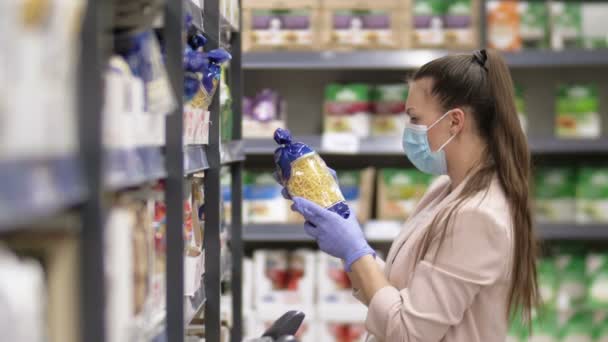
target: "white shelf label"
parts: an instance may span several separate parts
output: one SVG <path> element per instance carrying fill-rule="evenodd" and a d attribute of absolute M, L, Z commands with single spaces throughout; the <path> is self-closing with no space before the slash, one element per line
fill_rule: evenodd
<path fill-rule="evenodd" d="M 321 146 L 323 152 L 336 153 L 355 154 L 359 152 L 360 148 L 360 139 L 356 135 L 349 133 L 325 133 L 322 137 L 322 141 Z"/>

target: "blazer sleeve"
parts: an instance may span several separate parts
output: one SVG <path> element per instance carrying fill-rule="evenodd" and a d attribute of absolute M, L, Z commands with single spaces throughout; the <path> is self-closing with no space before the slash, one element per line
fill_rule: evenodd
<path fill-rule="evenodd" d="M 408 287 L 403 289 L 388 286 L 381 289 L 376 293 L 369 304 L 366 325 L 368 331 L 383 341 L 423 341 L 427 342 L 440 341 L 445 335 L 450 327 L 459 323 L 481 288 L 503 280 L 510 254 L 510 236 L 505 225 L 498 224 L 489 213 L 476 209 L 463 209 L 455 215 L 454 223 L 449 226 L 445 241 L 438 250 L 436 241 L 431 247 L 430 251 L 424 259 L 417 264 Z"/>
<path fill-rule="evenodd" d="M 349 275 L 353 288 L 353 296 L 360 302 L 364 304 L 366 304 L 365 300 L 363 297 L 362 291 L 360 290 L 359 286 L 353 278 Z M 385 263 L 380 257 L 376 257 L 376 262 L 381 270 L 384 272 L 385 264 Z"/>

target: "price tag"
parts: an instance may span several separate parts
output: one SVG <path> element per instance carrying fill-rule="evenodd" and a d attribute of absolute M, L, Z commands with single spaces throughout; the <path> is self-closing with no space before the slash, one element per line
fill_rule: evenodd
<path fill-rule="evenodd" d="M 322 137 L 322 142 L 321 144 L 323 152 L 333 153 L 354 154 L 358 153 L 360 149 L 360 139 L 353 134 L 349 133 L 325 133 Z"/>

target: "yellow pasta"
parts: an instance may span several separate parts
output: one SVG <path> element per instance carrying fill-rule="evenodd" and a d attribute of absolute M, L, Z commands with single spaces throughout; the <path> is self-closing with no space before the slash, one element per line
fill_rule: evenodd
<path fill-rule="evenodd" d="M 328 170 L 323 160 L 316 154 L 316 153 L 312 153 L 302 157 L 291 163 L 291 175 L 286 185 L 289 192 L 292 196 L 301 197 L 305 198 L 318 204 L 323 207 L 327 208 L 345 200 L 336 181 Z"/>

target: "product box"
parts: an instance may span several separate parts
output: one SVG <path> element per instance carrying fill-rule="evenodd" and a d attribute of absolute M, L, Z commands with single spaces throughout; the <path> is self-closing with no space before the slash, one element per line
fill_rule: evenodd
<path fill-rule="evenodd" d="M 522 128 L 522 129 L 526 134 L 528 123 L 526 109 L 523 94 L 523 88 L 517 85 L 515 85 L 515 103 L 517 112 Z"/>
<path fill-rule="evenodd" d="M 573 169 L 565 168 L 540 168 L 535 174 L 535 219 L 539 222 L 571 222 L 573 217 L 575 217 L 576 197 L 576 174 Z"/>
<path fill-rule="evenodd" d="M 594 342 L 593 333 L 593 322 L 592 315 L 587 312 L 579 312 L 570 318 L 567 322 L 562 328 L 561 333 L 561 341 L 568 342 Z"/>
<path fill-rule="evenodd" d="M 552 1 L 550 5 L 551 21 L 552 28 L 551 33 L 551 47 L 555 50 L 561 50 L 575 48 L 580 48 L 582 45 L 582 27 L 581 4 L 580 2 L 567 1 Z"/>
<path fill-rule="evenodd" d="M 281 195 L 282 188 L 272 176 L 272 172 L 258 171 L 247 171 L 244 176 L 243 189 L 243 204 L 244 222 L 251 223 L 282 223 L 287 221 L 287 216 L 289 208 L 289 203 Z"/>
<path fill-rule="evenodd" d="M 264 310 L 279 310 L 285 312 L 291 309 L 300 311 L 302 307 L 310 307 L 314 304 L 315 272 L 315 252 L 307 250 L 299 250 L 291 253 L 279 250 L 257 250 L 254 254 L 255 297 L 254 304 L 256 312 Z"/>
<path fill-rule="evenodd" d="M 413 5 L 413 19 L 414 29 L 412 39 L 412 46 L 416 48 L 422 48 L 427 47 L 431 48 L 442 47 L 445 45 L 445 30 L 446 8 L 447 2 L 444 0 L 414 0 Z"/>
<path fill-rule="evenodd" d="M 328 255 L 324 253 L 318 253 L 317 258 L 317 272 L 318 302 L 317 306 L 319 319 L 328 321 L 345 323 L 354 322 L 364 322 L 367 310 L 365 306 L 354 297 L 351 282 L 344 268 L 343 262 L 339 259 Z"/>
<path fill-rule="evenodd" d="M 305 314 L 305 318 L 302 324 L 296 334 L 297 341 L 304 342 L 318 342 L 318 337 L 315 312 L 314 307 L 310 306 L 309 307 L 301 306 L 296 309 Z M 252 335 L 259 338 L 271 325 L 285 313 L 291 309 L 277 308 L 258 310 L 252 313 L 255 321 Z"/>
<path fill-rule="evenodd" d="M 599 98 L 597 86 L 594 84 L 563 84 L 558 87 L 556 107 L 557 112 L 556 121 L 556 135 L 561 138 L 598 138 L 601 134 L 601 118 L 599 112 Z"/>
<path fill-rule="evenodd" d="M 384 169 L 379 171 L 378 182 L 377 215 L 379 220 L 397 220 L 401 221 L 407 219 L 411 215 L 430 184 L 433 177 L 414 169 Z"/>
<path fill-rule="evenodd" d="M 576 218 L 578 223 L 608 222 L 608 168 L 582 168 L 579 173 L 579 177 L 576 192 L 577 197 L 576 202 Z"/>
<path fill-rule="evenodd" d="M 586 271 L 586 261 L 584 256 L 577 254 L 570 256 L 570 259 L 560 271 L 559 275 L 560 279 L 556 298 L 557 310 L 563 312 L 575 310 L 585 303 L 588 290 L 588 279 Z"/>
<path fill-rule="evenodd" d="M 473 49 L 479 46 L 479 11 L 480 0 L 451 0 L 446 2 L 446 10 L 444 18 L 445 28 L 445 43 L 448 48 L 452 48 Z"/>
<path fill-rule="evenodd" d="M 316 323 L 316 329 L 318 332 L 318 342 L 365 342 L 368 335 L 364 322 L 337 322 L 321 320 Z"/>
<path fill-rule="evenodd" d="M 322 22 L 323 28 L 321 34 L 323 46 L 327 49 L 351 49 L 366 48 L 371 49 L 396 48 L 400 46 L 400 29 L 401 21 L 397 10 L 398 2 L 391 0 L 381 0 L 373 3 L 362 1 L 354 2 L 342 0 L 327 0 L 323 2 Z"/>
<path fill-rule="evenodd" d="M 367 168 L 363 170 L 347 171 L 341 171 L 337 172 L 339 186 L 341 191 L 347 202 L 347 203 L 353 213 L 353 210 L 357 215 L 359 222 L 364 223 L 368 221 L 371 217 L 372 203 L 373 199 L 374 171 L 372 168 Z"/>
<path fill-rule="evenodd" d="M 408 86 L 404 83 L 398 84 L 382 85 L 376 86 L 373 92 L 374 108 L 374 113 L 372 116 L 371 136 L 382 136 L 401 137 L 407 120 L 407 116 L 405 111 L 406 102 L 408 94 Z"/>
<path fill-rule="evenodd" d="M 587 49 L 597 49 L 608 48 L 608 36 L 606 33 L 606 19 L 608 16 L 608 2 L 602 2 L 596 3 L 590 2 L 586 2 L 582 4 L 581 14 L 582 18 L 581 22 L 582 26 L 583 46 Z"/>
<path fill-rule="evenodd" d="M 558 271 L 553 259 L 545 258 L 538 261 L 537 265 L 538 277 L 538 285 L 543 308 L 547 308 L 554 309 L 557 303 L 557 292 L 559 284 Z"/>
<path fill-rule="evenodd" d="M 520 20 L 520 33 L 523 45 L 523 48 L 538 49 L 545 49 L 549 47 L 549 8 L 547 2 L 543 1 L 519 1 L 518 5 Z"/>
<path fill-rule="evenodd" d="M 608 255 L 602 254 L 591 254 L 587 256 L 587 273 L 589 277 L 589 287 L 587 295 L 587 299 L 588 307 L 601 310 L 605 310 L 608 309 Z"/>
<path fill-rule="evenodd" d="M 254 98 L 244 97 L 242 106 L 243 120 L 243 136 L 247 138 L 272 138 L 275 131 L 280 128 L 285 130 L 287 119 L 287 104 L 284 98 L 276 91 L 269 89 L 264 89 L 256 94 Z"/>
<path fill-rule="evenodd" d="M 325 88 L 324 121 L 324 133 L 349 133 L 359 137 L 365 137 L 369 136 L 371 121 L 371 86 L 364 84 L 351 84 L 347 85 L 331 84 Z"/>
<path fill-rule="evenodd" d="M 320 22 L 319 5 L 317 1 L 311 0 L 281 1 L 262 0 L 262 1 L 251 0 L 243 2 L 243 50 L 274 50 L 278 49 L 297 50 L 315 50 L 319 45 L 319 34 Z"/>
<path fill-rule="evenodd" d="M 522 39 L 520 31 L 520 24 L 521 20 L 517 1 L 503 0 L 491 0 L 486 2 L 488 33 L 487 31 L 488 46 L 495 49 L 507 51 L 516 51 L 522 49 Z"/>

